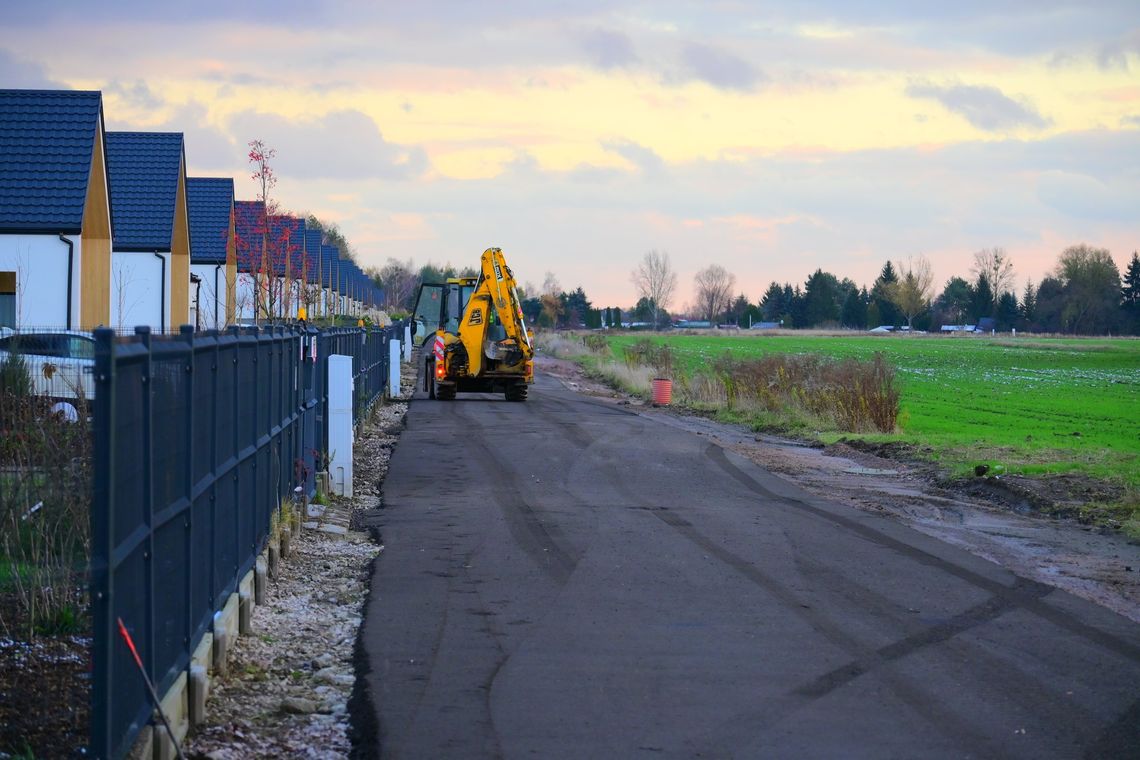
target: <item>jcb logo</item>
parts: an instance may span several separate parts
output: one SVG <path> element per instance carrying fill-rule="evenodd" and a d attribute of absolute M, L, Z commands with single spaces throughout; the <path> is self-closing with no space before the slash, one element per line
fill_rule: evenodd
<path fill-rule="evenodd" d="M 503 281 L 503 277 L 499 263 L 497 260 L 493 260 L 493 267 L 497 281 Z"/>
<path fill-rule="evenodd" d="M 481 325 L 483 322 L 483 315 L 481 309 L 475 309 L 472 313 L 469 321 L 469 325 Z"/>

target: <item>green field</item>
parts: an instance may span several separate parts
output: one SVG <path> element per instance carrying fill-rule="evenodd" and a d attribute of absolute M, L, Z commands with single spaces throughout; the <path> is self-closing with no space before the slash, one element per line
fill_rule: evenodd
<path fill-rule="evenodd" d="M 869 440 L 897 440 L 910 443 L 958 471 L 982 462 L 1002 465 L 1007 471 L 1028 474 L 1079 472 L 1125 485 L 1131 490 L 1140 487 L 1140 341 L 1124 339 L 996 339 L 967 336 L 895 336 L 751 335 L 735 336 L 654 335 L 653 341 L 667 343 L 675 353 L 679 372 L 691 375 L 727 352 L 739 360 L 768 353 L 822 353 L 830 356 L 868 358 L 876 351 L 885 354 L 896 369 L 902 392 L 899 432 L 894 435 L 858 435 Z M 619 335 L 608 339 L 617 357 L 624 347 L 645 338 L 641 335 Z M 822 434 L 823 440 L 839 438 L 840 434 Z"/>

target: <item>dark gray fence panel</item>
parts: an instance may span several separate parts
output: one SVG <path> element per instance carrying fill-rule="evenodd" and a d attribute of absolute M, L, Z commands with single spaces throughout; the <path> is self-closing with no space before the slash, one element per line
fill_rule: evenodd
<path fill-rule="evenodd" d="M 96 330 L 95 403 L 95 493 L 92 509 L 92 612 L 94 620 L 91 756 L 123 757 L 153 712 L 133 659 L 117 633 L 116 620 L 121 617 L 133 637 L 148 674 L 164 692 L 189 665 L 190 655 L 269 539 L 272 517 L 297 486 L 312 496 L 315 473 L 327 451 L 327 361 L 331 353 L 352 355 L 355 381 L 354 418 L 357 423 L 387 387 L 389 337 L 403 335 L 403 323 L 389 329 L 342 329 L 321 331 L 291 327 L 232 329 L 223 333 L 196 333 L 186 327 L 178 336 L 154 337 L 142 327 L 130 338 L 119 338 L 110 330 Z"/>

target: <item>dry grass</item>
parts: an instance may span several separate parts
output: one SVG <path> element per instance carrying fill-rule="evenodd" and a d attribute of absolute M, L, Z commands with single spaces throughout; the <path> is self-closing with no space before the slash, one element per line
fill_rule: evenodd
<path fill-rule="evenodd" d="M 774 354 L 755 359 L 737 360 L 726 356 L 715 363 L 707 373 L 699 373 L 687 383 L 694 398 L 741 411 L 760 410 L 775 415 L 807 416 L 826 423 L 826 427 L 845 432 L 894 432 L 898 418 L 900 394 L 894 371 L 882 354 L 876 353 L 870 360 L 835 359 L 817 355 L 796 355 Z"/>

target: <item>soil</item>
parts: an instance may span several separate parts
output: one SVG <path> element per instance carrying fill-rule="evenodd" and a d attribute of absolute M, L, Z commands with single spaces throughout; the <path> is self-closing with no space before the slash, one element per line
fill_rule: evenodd
<path fill-rule="evenodd" d="M 76 636 L 42 637 L 29 642 L 0 637 L 0 759 L 9 755 L 51 758 L 74 757 L 78 748 L 86 744 L 88 734 L 91 666 L 90 659 L 90 638 Z"/>
<path fill-rule="evenodd" d="M 972 479 L 951 479 L 910 444 L 845 441 L 825 447 L 769 435 L 758 435 L 739 425 L 723 424 L 676 409 L 654 407 L 641 399 L 630 397 L 586 376 L 577 363 L 540 355 L 535 370 L 557 378 L 568 388 L 612 403 L 637 407 L 639 412 L 702 435 L 812 492 L 856 508 L 886 516 L 1001 565 L 1017 575 L 1057 587 L 1102 605 L 1140 623 L 1140 545 L 1115 529 L 1086 526 L 1074 519 L 1084 503 L 1119 499 L 1120 490 L 1111 484 L 1073 475 L 1033 478 L 986 473 Z"/>

